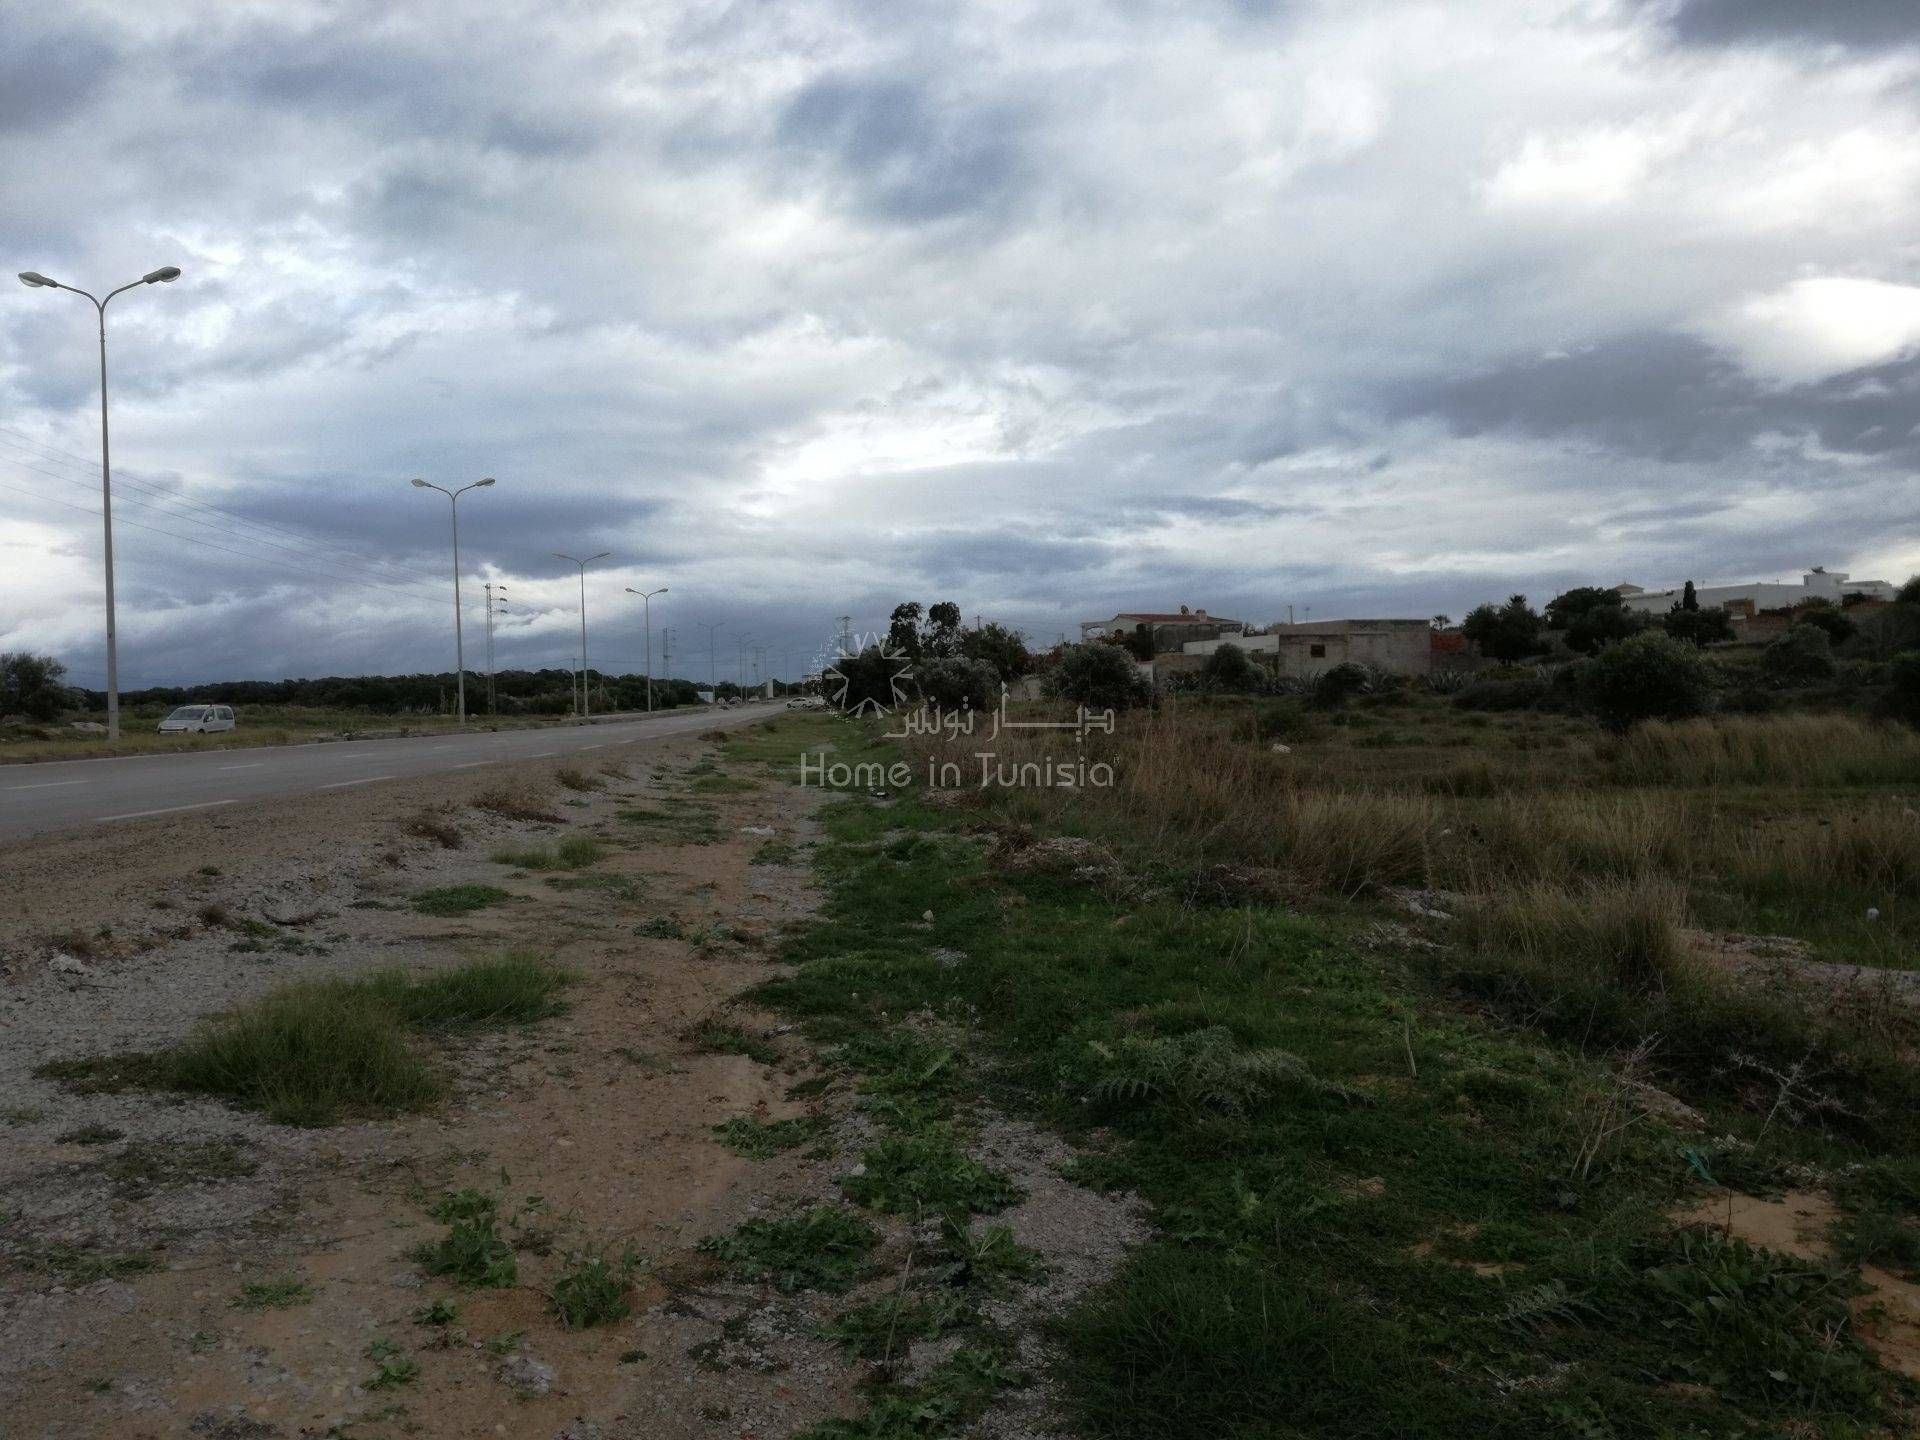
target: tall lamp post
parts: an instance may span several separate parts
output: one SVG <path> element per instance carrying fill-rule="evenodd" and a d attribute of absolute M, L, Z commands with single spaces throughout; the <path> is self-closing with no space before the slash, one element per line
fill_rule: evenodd
<path fill-rule="evenodd" d="M 668 586 L 649 592 L 638 591 L 626 586 L 626 593 L 637 595 L 643 599 L 643 612 L 646 631 L 646 654 L 647 676 L 646 687 L 647 709 L 650 714 L 653 708 L 651 644 L 650 601 L 652 596 L 668 593 Z"/>
<path fill-rule="evenodd" d="M 725 622 L 696 622 L 699 627 L 707 629 L 709 634 L 710 688 L 716 704 L 718 700 L 717 689 L 717 667 L 715 641 L 718 628 L 722 628 Z"/>
<path fill-rule="evenodd" d="M 117 295 L 140 286 L 174 281 L 182 274 L 177 266 L 164 266 L 99 298 L 87 291 L 58 282 L 34 271 L 20 272 L 18 278 L 30 288 L 51 288 L 81 295 L 95 305 L 98 318 L 101 418 L 101 438 L 106 626 L 106 668 L 109 741 L 117 741 L 120 735 L 117 669 L 117 634 L 115 601 L 107 389 L 106 306 Z"/>
<path fill-rule="evenodd" d="M 452 553 L 456 647 L 457 701 L 458 722 L 462 727 L 467 722 L 464 701 L 464 658 L 457 515 L 457 501 L 460 496 L 470 490 L 490 487 L 497 483 L 493 477 L 488 477 L 451 491 L 415 476 L 410 483 L 416 489 L 433 490 L 447 496 L 450 502 L 452 537 Z"/>
<path fill-rule="evenodd" d="M 590 717 L 590 701 L 588 695 L 588 674 L 585 595 L 584 590 L 584 571 L 586 564 L 609 556 L 612 552 L 603 552 L 584 558 L 579 558 L 553 551 L 555 557 L 576 564 L 580 571 L 581 687 L 581 713 L 583 719 Z"/>

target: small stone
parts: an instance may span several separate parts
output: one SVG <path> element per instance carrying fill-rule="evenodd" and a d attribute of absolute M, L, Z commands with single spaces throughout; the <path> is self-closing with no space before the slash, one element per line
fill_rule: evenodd
<path fill-rule="evenodd" d="M 507 1358 L 495 1371 L 495 1378 L 522 1396 L 543 1396 L 551 1390 L 554 1379 L 553 1368 L 525 1354 L 516 1354 Z"/>

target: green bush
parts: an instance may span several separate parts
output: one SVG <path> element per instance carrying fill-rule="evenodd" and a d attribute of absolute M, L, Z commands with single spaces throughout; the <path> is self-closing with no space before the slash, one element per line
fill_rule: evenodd
<path fill-rule="evenodd" d="M 982 661 L 959 658 L 931 660 L 917 670 L 914 677 L 924 702 L 945 711 L 957 713 L 967 709 L 982 712 L 994 709 L 998 702 L 1000 676 L 993 666 Z"/>
<path fill-rule="evenodd" d="M 1150 688 L 1126 650 L 1116 645 L 1096 642 L 1066 647 L 1058 665 L 1048 678 L 1048 689 L 1053 696 L 1093 708 L 1121 710 L 1145 704 L 1150 698 Z"/>
<path fill-rule="evenodd" d="M 1588 704 L 1606 727 L 1620 732 L 1645 719 L 1683 719 L 1705 712 L 1712 697 L 1712 672 L 1695 647 L 1651 630 L 1609 647 L 1581 665 L 1579 687 Z"/>
<path fill-rule="evenodd" d="M 1523 679 L 1484 679 L 1476 680 L 1457 691 L 1450 700 L 1453 705 L 1466 710 L 1500 712 L 1531 709 L 1547 697 L 1550 689 L 1549 683 L 1536 677 Z"/>
<path fill-rule="evenodd" d="M 1241 647 L 1223 642 L 1207 657 L 1199 672 L 1201 682 L 1207 689 L 1223 692 L 1246 692 L 1261 688 L 1263 676 Z"/>
<path fill-rule="evenodd" d="M 1330 668 L 1314 681 L 1313 700 L 1317 705 L 1338 707 L 1354 696 L 1367 693 L 1373 688 L 1374 680 L 1372 675 L 1364 666 L 1351 662 L 1343 662 Z"/>
<path fill-rule="evenodd" d="M 1895 657 L 1888 667 L 1888 687 L 1883 704 L 1888 714 L 1904 723 L 1920 728 L 1920 652 L 1906 652 Z"/>
<path fill-rule="evenodd" d="M 1805 684 L 1829 678 L 1834 674 L 1835 667 L 1829 635 L 1817 626 L 1801 622 L 1793 625 L 1767 646 L 1762 659 L 1763 670 L 1769 679 L 1781 684 Z"/>

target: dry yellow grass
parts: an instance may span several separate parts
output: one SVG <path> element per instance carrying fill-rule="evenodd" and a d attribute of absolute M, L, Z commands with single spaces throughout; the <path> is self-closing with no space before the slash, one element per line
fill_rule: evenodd
<path fill-rule="evenodd" d="M 1840 715 L 1792 715 L 1772 717 L 1734 717 L 1678 722 L 1652 722 L 1636 728 L 1613 745 L 1608 753 L 1613 778 L 1620 784 L 1702 786 L 1736 784 L 1797 786 L 1920 782 L 1920 733 Z"/>

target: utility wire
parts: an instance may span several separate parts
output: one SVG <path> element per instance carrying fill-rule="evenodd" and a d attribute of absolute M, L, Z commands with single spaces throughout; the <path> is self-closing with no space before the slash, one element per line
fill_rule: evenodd
<path fill-rule="evenodd" d="M 400 583 L 420 583 L 422 576 L 393 562 L 370 559 L 338 542 L 322 540 L 285 526 L 257 520 L 147 482 L 123 476 L 116 484 L 173 503 L 214 514 L 232 524 L 297 541 L 304 553 L 319 548 L 338 552 L 339 559 L 329 558 L 329 563 L 352 566 Z M 29 441 L 23 443 L 9 439 L 6 427 L 0 427 L 0 444 L 24 450 L 34 459 L 74 468 L 84 478 L 77 482 L 91 485 L 98 471 L 95 464 Z M 26 469 L 36 468 L 19 460 L 10 460 Z M 202 524 L 210 524 L 195 517 L 180 516 Z"/>

